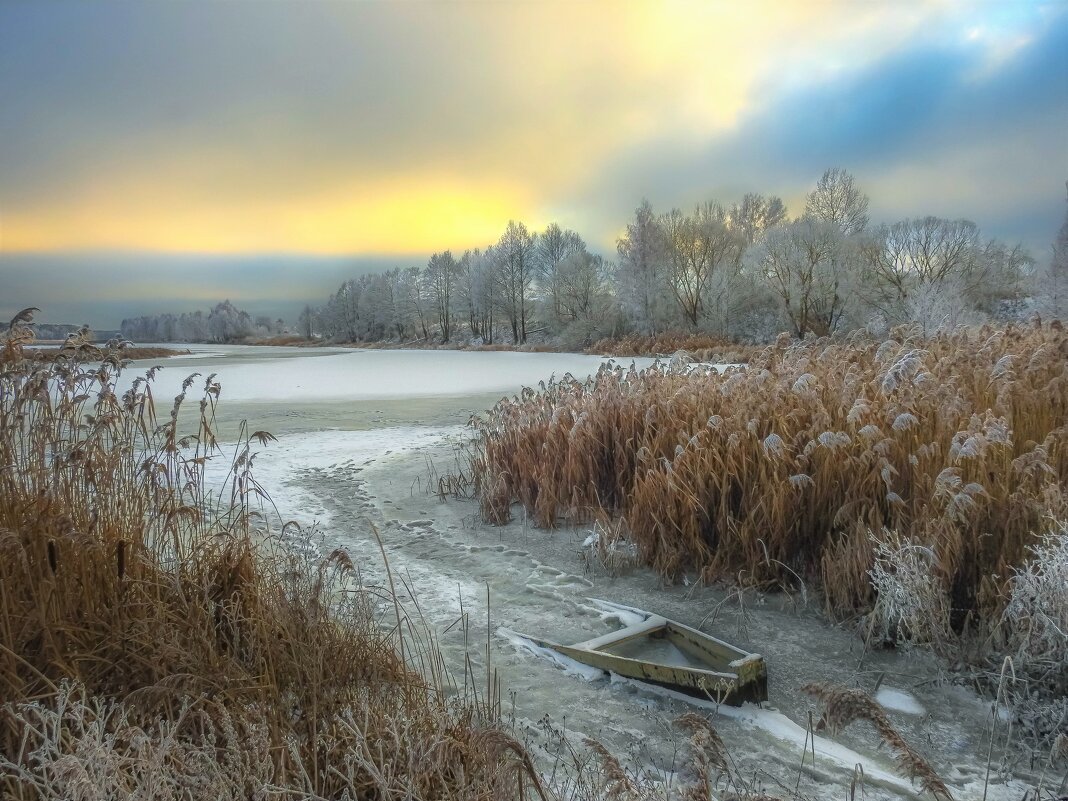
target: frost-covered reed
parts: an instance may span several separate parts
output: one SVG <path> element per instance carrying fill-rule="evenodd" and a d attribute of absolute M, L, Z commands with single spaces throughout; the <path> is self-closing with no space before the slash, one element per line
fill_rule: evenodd
<path fill-rule="evenodd" d="M 261 798 L 488 799 L 533 796 L 541 785 L 524 750 L 496 724 L 498 708 L 487 699 L 449 698 L 413 667 L 412 647 L 397 646 L 404 623 L 398 610 L 392 634 L 379 627 L 375 608 L 391 602 L 388 591 L 373 597 L 358 583 L 358 566 L 342 550 L 321 561 L 308 561 L 262 528 L 248 501 L 262 491 L 252 475 L 253 445 L 272 439 L 265 431 L 247 434 L 234 454 L 229 493 L 209 498 L 204 483 L 205 461 L 219 456 L 214 418 L 220 387 L 213 377 L 188 380 L 166 414 L 156 419 L 150 376 L 119 396 L 116 379 L 125 362 L 121 346 L 100 351 L 75 336 L 56 359 L 31 355 L 27 309 L 0 340 L 0 797 L 7 799 L 240 799 Z M 179 430 L 180 407 L 199 402 L 199 420 L 188 434 Z"/>
<path fill-rule="evenodd" d="M 932 579 L 945 594 L 945 621 L 932 624 L 955 633 L 994 625 L 1011 597 L 1044 577 L 1026 569 L 1052 519 L 1065 519 L 1065 482 L 1068 477 L 1068 334 L 1057 324 L 998 329 L 987 327 L 923 338 L 903 328 L 881 343 L 857 335 L 844 341 L 778 341 L 755 355 L 746 366 L 715 371 L 628 370 L 610 365 L 585 383 L 566 377 L 498 404 L 476 424 L 480 437 L 473 465 L 484 517 L 496 523 L 508 520 L 517 501 L 535 524 L 548 528 L 606 513 L 622 516 L 642 559 L 666 576 L 738 577 L 768 585 L 796 583 L 793 572 L 822 586 L 828 609 L 843 616 L 870 611 L 876 600 L 872 577 L 879 541 L 871 532 L 894 531 L 895 545 L 930 562 Z M 1035 623 L 1035 636 L 1045 643 L 1044 624 Z"/>

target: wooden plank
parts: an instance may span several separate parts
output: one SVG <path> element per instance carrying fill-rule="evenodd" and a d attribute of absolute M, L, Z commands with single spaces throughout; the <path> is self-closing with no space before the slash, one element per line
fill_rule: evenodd
<path fill-rule="evenodd" d="M 592 650 L 599 650 L 609 646 L 616 646 L 639 637 L 646 636 L 669 625 L 667 619 L 656 615 L 651 615 L 643 622 L 629 627 L 625 627 L 613 632 L 569 646 L 574 648 Z"/>

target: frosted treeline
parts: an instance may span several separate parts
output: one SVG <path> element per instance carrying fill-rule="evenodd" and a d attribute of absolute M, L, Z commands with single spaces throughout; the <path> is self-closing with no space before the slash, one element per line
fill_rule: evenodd
<path fill-rule="evenodd" d="M 639 205 L 618 241 L 614 261 L 593 253 L 580 235 L 554 223 L 538 233 L 513 220 L 496 243 L 456 255 L 449 251 L 433 254 L 425 268 L 395 269 L 347 280 L 320 308 L 305 307 L 297 327 L 301 333 L 340 340 L 528 342 L 555 340 L 567 346 L 587 345 L 604 336 L 686 330 L 745 340 L 764 340 L 785 329 L 801 336 L 867 327 L 875 331 L 908 321 L 932 330 L 994 318 L 1009 319 L 1032 313 L 1065 317 L 1068 298 L 1068 222 L 1058 238 L 1052 262 L 1039 264 L 1022 248 L 984 237 L 976 223 L 930 216 L 882 225 L 870 224 L 867 198 L 847 171 L 830 168 L 809 194 L 801 213 L 793 217 L 779 197 L 750 194 L 730 206 L 712 200 L 688 210 L 656 211 L 647 201 Z"/>
<path fill-rule="evenodd" d="M 259 337 L 266 337 L 282 333 L 287 329 L 284 321 L 263 316 L 252 317 L 248 312 L 235 307 L 230 301 L 226 300 L 218 304 L 206 313 L 199 310 L 191 313 L 150 315 L 121 320 L 121 335 L 134 342 L 232 342 Z"/>

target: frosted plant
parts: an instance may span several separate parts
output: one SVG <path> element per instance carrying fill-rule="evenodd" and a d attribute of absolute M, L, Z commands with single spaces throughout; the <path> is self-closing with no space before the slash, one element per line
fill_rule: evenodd
<path fill-rule="evenodd" d="M 898 359 L 885 374 L 881 383 L 881 389 L 884 394 L 889 394 L 903 383 L 913 378 L 919 371 L 922 364 L 922 358 L 927 352 L 920 350 L 911 350 Z"/>
<path fill-rule="evenodd" d="M 891 339 L 883 342 L 878 348 L 874 356 L 874 360 L 877 364 L 881 364 L 885 361 L 891 358 L 891 353 L 900 347 L 900 343 Z"/>
<path fill-rule="evenodd" d="M 818 440 L 822 446 L 832 450 L 849 445 L 851 441 L 849 435 L 844 432 L 838 431 L 824 431 L 819 435 Z"/>
<path fill-rule="evenodd" d="M 1038 673 L 1054 674 L 1058 677 L 1061 691 L 1068 690 L 1068 522 L 1061 521 L 1036 544 L 1030 548 L 1030 559 L 1021 567 L 1015 569 L 1011 582 L 1010 599 L 1003 615 L 1019 667 Z"/>
<path fill-rule="evenodd" d="M 684 350 L 677 350 L 671 357 L 667 366 L 667 372 L 671 374 L 686 374 L 694 360 L 690 353 Z"/>
<path fill-rule="evenodd" d="M 908 412 L 903 412 L 894 419 L 892 426 L 893 430 L 902 431 L 908 430 L 918 424 L 918 418 L 914 415 Z"/>
<path fill-rule="evenodd" d="M 763 448 L 766 453 L 778 457 L 784 456 L 785 445 L 781 437 L 777 434 L 771 432 L 763 441 Z"/>
<path fill-rule="evenodd" d="M 91 801 L 102 798 L 154 801 L 178 801 L 200 799 L 266 799 L 272 774 L 267 730 L 251 711 L 238 722 L 220 705 L 210 705 L 217 714 L 215 720 L 185 701 L 174 720 L 158 720 L 144 727 L 124 704 L 86 696 L 82 685 L 64 682 L 50 702 L 26 702 L 8 707 L 8 712 L 24 726 L 26 759 L 16 764 L 0 756 L 0 773 L 15 777 L 25 788 L 33 788 L 39 798 Z M 194 731 L 199 742 L 191 742 L 186 735 Z"/>
<path fill-rule="evenodd" d="M 880 536 L 869 532 L 874 549 L 874 563 L 869 575 L 877 594 L 876 603 L 872 611 L 873 629 L 883 639 L 900 644 L 923 644 L 937 647 L 949 641 L 949 600 L 942 581 L 936 573 L 938 561 L 936 553 L 932 548 L 905 539 L 896 532 L 884 529 Z"/>
<path fill-rule="evenodd" d="M 815 376 L 810 373 L 804 373 L 797 378 L 792 387 L 792 392 L 801 395 L 809 394 L 814 391 L 815 386 L 817 382 Z"/>
<path fill-rule="evenodd" d="M 958 432 L 953 439 L 950 450 L 950 456 L 953 460 L 958 462 L 964 459 L 977 458 L 983 455 L 985 448 L 985 439 L 982 435 L 970 434 L 967 432 Z"/>
<path fill-rule="evenodd" d="M 866 416 L 871 412 L 870 404 L 864 397 L 857 397 L 854 402 L 853 405 L 847 415 L 847 421 L 852 425 L 856 425 Z"/>
<path fill-rule="evenodd" d="M 1014 378 L 1012 369 L 1015 356 L 1011 354 L 1006 354 L 999 359 L 991 371 L 991 378 L 996 379 L 1002 378 L 1009 379 Z"/>
<path fill-rule="evenodd" d="M 933 493 L 933 498 L 942 503 L 949 518 L 958 522 L 965 522 L 970 514 L 978 508 L 977 497 L 989 497 L 984 487 L 978 483 L 972 482 L 965 484 L 957 468 L 944 468 L 935 479 Z"/>
<path fill-rule="evenodd" d="M 867 424 L 858 431 L 858 434 L 866 439 L 870 440 L 878 438 L 882 436 L 881 430 L 876 426 L 871 424 Z"/>
<path fill-rule="evenodd" d="M 885 458 L 881 460 L 880 476 L 888 490 L 891 488 L 893 477 L 898 475 L 898 470 L 888 461 Z"/>
<path fill-rule="evenodd" d="M 995 417 L 989 414 L 984 427 L 983 436 L 990 442 L 1000 444 L 1011 444 L 1011 440 L 1012 432 L 1008 422 L 1004 417 Z"/>

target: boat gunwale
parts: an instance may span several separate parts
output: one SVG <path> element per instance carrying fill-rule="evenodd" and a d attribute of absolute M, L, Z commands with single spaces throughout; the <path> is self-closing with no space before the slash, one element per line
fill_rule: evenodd
<path fill-rule="evenodd" d="M 574 645 L 570 646 L 530 637 L 525 637 L 537 645 L 559 651 L 566 656 L 566 651 L 575 651 L 604 656 L 636 665 L 650 665 L 660 668 L 689 673 L 694 673 L 719 679 L 724 679 L 736 684 L 739 683 L 739 675 L 735 673 L 716 671 L 698 667 L 673 665 L 646 659 L 646 660 L 624 656 L 597 649 L 590 649 Z M 596 664 L 591 667 L 598 667 Z"/>

